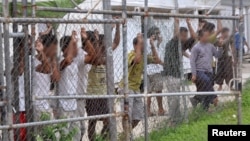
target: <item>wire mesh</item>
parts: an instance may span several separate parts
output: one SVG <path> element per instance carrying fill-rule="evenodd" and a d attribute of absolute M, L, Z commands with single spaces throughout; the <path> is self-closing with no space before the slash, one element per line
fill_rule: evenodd
<path fill-rule="evenodd" d="M 172 18 L 167 20 L 165 19 L 152 19 L 150 27 L 158 27 L 155 32 L 157 35 L 160 30 L 159 37 L 163 36 L 165 38 L 158 47 L 158 51 L 159 55 L 163 61 L 163 74 L 161 70 L 158 73 L 150 74 L 148 78 L 149 82 L 148 85 L 149 87 L 153 86 L 154 90 L 149 90 L 148 92 L 158 93 L 167 92 L 169 93 L 174 92 L 178 92 L 185 91 L 183 92 L 220 91 L 231 91 L 234 87 L 233 82 L 228 82 L 237 77 L 233 74 L 236 67 L 236 62 L 233 61 L 237 59 L 234 44 L 234 35 L 235 31 L 229 31 L 232 30 L 232 21 L 207 20 L 203 28 L 211 28 L 205 26 L 210 25 L 215 27 L 210 34 L 216 33 L 216 31 L 220 30 L 221 34 L 216 37 L 214 41 L 210 41 L 213 45 L 214 50 L 219 50 L 221 46 L 217 44 L 219 42 L 223 43 L 222 51 L 222 55 L 217 59 L 211 57 L 209 64 L 213 70 L 211 70 L 211 74 L 204 74 L 209 76 L 211 80 L 207 81 L 203 76 L 197 76 L 197 80 L 194 82 L 192 75 L 192 51 L 194 47 L 198 45 L 201 39 L 196 33 L 198 33 L 199 21 L 196 19 L 177 19 Z M 152 100 L 149 99 L 148 103 L 152 105 L 151 107 L 148 105 L 149 121 L 149 130 L 153 131 L 160 128 L 170 128 L 186 121 L 192 121 L 194 115 L 198 111 L 189 111 L 194 107 L 199 107 L 206 108 L 207 99 L 212 98 L 211 104 L 213 104 L 207 111 L 212 111 L 220 109 L 222 105 L 235 100 L 235 96 L 218 96 L 219 104 L 215 95 L 207 95 L 206 99 L 202 94 L 198 96 L 173 96 L 163 97 L 162 101 L 160 96 Z M 194 59 L 196 68 L 198 64 L 196 61 L 204 57 L 201 53 Z M 180 41 L 183 54 L 180 55 L 178 51 L 178 45 Z M 161 68 L 155 65 L 153 70 L 156 72 Z M 162 85 L 162 79 L 165 85 L 159 89 L 159 84 Z M 180 59 L 183 59 L 183 69 L 180 63 Z M 184 73 L 184 78 L 181 77 L 181 72 Z M 177 31 L 173 28 L 169 28 L 177 26 Z M 162 40 L 155 40 L 156 43 Z M 206 80 L 201 81 L 198 79 L 204 79 Z M 223 27 L 221 27 L 221 22 L 223 23 Z M 148 71 L 146 72 L 150 73 L 153 71 Z M 206 89 L 210 86 L 210 90 Z M 198 73 L 200 68 L 198 68 Z M 213 24 L 206 24 L 211 23 Z"/>
<path fill-rule="evenodd" d="M 93 20 L 83 20 L 83 13 L 70 13 L 61 18 L 11 18 L 7 21 L 6 18 L 1 18 L 1 26 L 6 26 L 7 22 L 13 23 L 22 23 L 22 32 L 25 36 L 13 37 L 13 57 L 8 56 L 8 49 L 3 53 L 2 46 L 0 60 L 6 60 L 0 63 L 1 91 L 1 102 L 6 99 L 6 94 L 10 94 L 6 100 L 12 101 L 8 108 L 1 108 L 1 126 L 2 132 L 1 136 L 3 140 L 49 140 L 53 141 L 60 140 L 78 141 L 115 140 L 125 141 L 127 135 L 132 140 L 146 140 L 149 133 L 149 140 L 154 140 L 154 132 L 177 128 L 180 124 L 192 123 L 200 118 L 201 113 L 205 114 L 221 111 L 229 106 L 233 105 L 236 114 L 240 104 L 236 109 L 236 104 L 239 93 L 241 80 L 237 80 L 241 75 L 238 68 L 241 48 L 241 34 L 242 30 L 239 22 L 237 30 L 233 28 L 233 23 L 238 21 L 225 11 L 220 14 L 225 20 L 206 19 L 193 15 L 180 15 L 155 13 L 147 15 L 148 22 L 144 23 L 145 17 L 142 12 L 135 13 L 131 12 L 129 17 L 125 16 L 119 17 L 117 12 L 111 19 L 104 18 L 100 11 L 95 15 L 91 15 Z M 12 40 L 7 36 L 11 33 L 5 27 L 4 34 L 4 42 L 8 46 L 8 42 Z M 10 71 L 12 81 L 7 81 L 8 75 L 4 75 L 4 68 Z M 31 23 L 35 25 L 37 35 L 31 32 Z M 125 89 L 124 78 L 128 79 L 128 90 Z M 146 52 L 147 63 L 143 63 L 143 56 Z M 114 90 L 109 90 L 110 81 L 114 87 Z M 124 48 L 126 48 L 128 55 L 123 56 Z M 111 55 L 114 59 L 108 60 L 106 55 Z M 112 35 L 107 36 L 107 30 L 110 30 Z M 111 67 L 114 73 L 107 73 Z M 163 134 L 168 134 L 172 130 L 168 130 Z M 147 82 L 146 89 L 142 83 Z M 109 67 L 110 61 L 114 64 Z M 129 125 L 124 125 L 126 120 Z M 147 77 L 142 76 L 145 72 Z M 212 92 L 210 95 L 205 92 Z M 129 70 L 125 74 L 124 70 Z"/>

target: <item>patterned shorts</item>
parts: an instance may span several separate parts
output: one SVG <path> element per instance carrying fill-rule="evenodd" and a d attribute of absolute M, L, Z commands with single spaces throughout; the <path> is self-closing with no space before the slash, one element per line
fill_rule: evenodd
<path fill-rule="evenodd" d="M 148 76 L 148 91 L 149 93 L 154 92 L 161 92 L 163 89 L 163 77 L 161 73 L 155 73 L 157 74 L 149 75 Z"/>

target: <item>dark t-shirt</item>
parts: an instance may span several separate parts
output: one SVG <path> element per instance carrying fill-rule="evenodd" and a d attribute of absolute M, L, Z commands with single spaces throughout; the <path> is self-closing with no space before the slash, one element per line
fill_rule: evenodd
<path fill-rule="evenodd" d="M 166 45 L 165 50 L 164 63 L 163 67 L 164 67 L 163 75 L 177 77 L 175 78 L 180 78 L 181 74 L 181 70 L 180 57 L 182 57 L 182 54 L 179 54 L 178 45 L 179 41 L 177 37 L 173 37 Z M 194 43 L 195 43 L 195 39 L 191 38 L 190 38 L 185 42 L 181 43 L 181 49 L 182 51 L 186 51 L 187 49 L 191 49 Z"/>
<path fill-rule="evenodd" d="M 174 37 L 176 38 L 171 39 L 166 45 L 165 49 L 164 66 L 163 64 L 164 70 L 164 75 L 176 77 L 178 77 L 179 79 L 180 75 L 180 59 L 179 59 L 180 57 L 178 49 L 178 38 Z"/>

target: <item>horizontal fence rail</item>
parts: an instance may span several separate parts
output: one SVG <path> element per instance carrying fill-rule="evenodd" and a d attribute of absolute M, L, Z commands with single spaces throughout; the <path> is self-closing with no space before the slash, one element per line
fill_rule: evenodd
<path fill-rule="evenodd" d="M 107 24 L 122 23 L 125 21 L 121 19 L 72 19 L 54 18 L 6 18 L 0 17 L 0 22 L 11 23 L 63 23 L 80 24 L 98 24 Z"/>
<path fill-rule="evenodd" d="M 85 120 L 98 119 L 104 118 L 113 117 L 121 116 L 123 114 L 119 113 L 114 113 L 116 114 L 107 114 L 94 116 L 82 117 L 75 118 L 63 119 L 54 120 L 44 121 L 35 122 L 19 124 L 8 125 L 4 125 L 0 126 L 0 130 L 12 129 L 19 128 L 35 126 L 43 125 L 54 124 L 62 123 L 67 122 L 73 122 Z"/>
<path fill-rule="evenodd" d="M 213 19 L 217 19 L 232 20 L 236 20 L 240 19 L 240 16 L 225 16 L 207 15 L 202 15 L 184 14 L 179 14 L 169 13 L 165 13 L 147 12 L 149 13 L 142 12 L 130 11 L 126 11 L 127 16 L 128 15 L 135 16 L 148 16 L 165 17 L 170 17 L 187 18 L 198 18 Z M 118 11 L 112 10 L 113 11 L 107 10 L 92 10 L 92 11 L 81 9 L 64 8 L 52 7 L 42 7 L 38 6 L 37 9 L 38 10 L 43 11 L 60 12 L 80 13 L 86 13 L 90 12 L 92 14 L 101 14 L 118 15 L 122 15 L 122 11 Z"/>
<path fill-rule="evenodd" d="M 148 94 L 128 94 L 127 96 L 128 98 L 137 97 L 151 97 L 168 96 L 185 96 L 202 95 L 224 95 L 222 96 L 229 95 L 236 95 L 240 93 L 237 91 L 220 91 L 218 92 L 186 92 L 166 93 L 162 93 L 156 94 L 158 93 Z M 94 99 L 98 98 L 102 99 L 115 98 L 123 98 L 126 96 L 122 95 L 89 95 L 91 96 L 85 95 L 73 95 L 71 96 L 35 96 L 34 98 L 35 100 L 50 99 Z"/>

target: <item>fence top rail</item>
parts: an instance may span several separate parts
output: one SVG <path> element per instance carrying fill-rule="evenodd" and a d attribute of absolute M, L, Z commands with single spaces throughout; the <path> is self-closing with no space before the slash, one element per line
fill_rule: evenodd
<path fill-rule="evenodd" d="M 211 19 L 215 19 L 232 20 L 239 20 L 240 18 L 240 16 L 230 16 L 212 15 L 203 15 L 185 14 L 179 14 L 169 13 L 165 13 L 147 12 L 149 13 L 142 12 L 130 11 L 126 11 L 127 15 L 138 16 L 149 16 L 166 17 L 171 17 L 188 18 L 198 18 Z M 80 9 L 82 10 L 70 8 L 46 7 L 38 6 L 37 9 L 37 10 L 42 11 L 63 12 L 76 13 L 87 13 L 90 11 L 86 9 Z M 118 15 L 122 15 L 122 11 L 110 10 L 92 10 L 91 13 L 94 14 L 103 14 Z"/>
<path fill-rule="evenodd" d="M 0 22 L 3 23 L 62 23 L 79 24 L 109 24 L 122 23 L 125 21 L 122 19 L 85 19 L 81 18 L 77 19 L 72 19 L 54 18 L 8 18 L 0 17 Z"/>
<path fill-rule="evenodd" d="M 222 92 L 181 92 L 167 93 L 163 93 L 145 94 L 128 94 L 127 97 L 144 97 L 151 96 L 149 97 L 166 96 L 184 96 L 201 95 L 222 95 L 226 96 L 239 94 L 241 92 L 237 91 L 226 91 Z M 53 99 L 93 99 L 100 98 L 104 99 L 113 98 L 123 98 L 126 96 L 122 95 L 108 95 L 104 94 L 106 95 L 74 95 L 64 96 L 36 96 L 35 95 L 34 100 Z"/>

